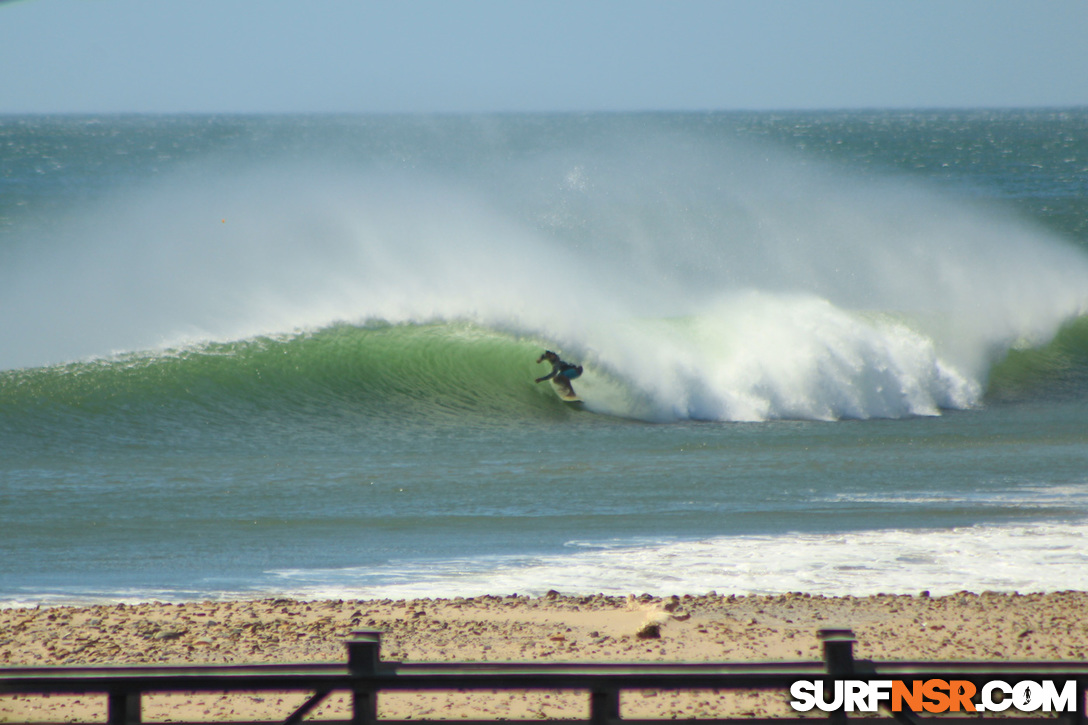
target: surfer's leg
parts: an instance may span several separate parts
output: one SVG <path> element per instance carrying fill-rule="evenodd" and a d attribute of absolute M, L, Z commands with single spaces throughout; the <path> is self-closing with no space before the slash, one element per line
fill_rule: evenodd
<path fill-rule="evenodd" d="M 569 380 L 565 376 L 559 375 L 553 379 L 558 390 L 566 397 L 573 397 L 575 394 Z"/>
<path fill-rule="evenodd" d="M 564 397 L 572 398 L 577 396 L 571 383 L 571 380 L 578 377 L 582 374 L 582 366 L 577 366 L 579 367 L 566 369 L 554 378 Z"/>

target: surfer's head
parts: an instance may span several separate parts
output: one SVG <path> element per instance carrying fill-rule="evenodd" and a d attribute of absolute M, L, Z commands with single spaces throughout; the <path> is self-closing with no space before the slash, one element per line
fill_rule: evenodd
<path fill-rule="evenodd" d="M 539 363 L 545 360 L 554 361 L 558 359 L 558 355 L 550 350 L 547 350 L 538 358 L 537 363 Z"/>

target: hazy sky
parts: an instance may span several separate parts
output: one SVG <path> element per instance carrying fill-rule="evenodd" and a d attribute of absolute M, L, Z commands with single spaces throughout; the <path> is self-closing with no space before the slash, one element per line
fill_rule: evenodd
<path fill-rule="evenodd" d="M 474 112 L 503 111 L 773 109 L 888 107 L 986 107 L 1088 105 L 1088 0 L 121 0 L 0 0 L 0 112 Z"/>

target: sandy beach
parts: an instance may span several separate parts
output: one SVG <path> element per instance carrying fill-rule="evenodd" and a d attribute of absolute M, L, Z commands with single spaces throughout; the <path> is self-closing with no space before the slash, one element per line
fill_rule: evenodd
<path fill-rule="evenodd" d="M 354 629 L 383 629 L 382 659 L 418 662 L 481 661 L 607 662 L 805 661 L 821 659 L 817 630 L 832 627 L 852 628 L 857 635 L 856 657 L 873 659 L 990 660 L 1088 660 L 1088 593 L 1011 594 L 891 595 L 834 598 L 795 593 L 775 596 L 708 595 L 672 597 L 566 596 L 553 592 L 543 597 L 493 596 L 449 600 L 375 601 L 298 601 L 282 599 L 251 601 L 37 608 L 0 610 L 0 666 L 296 662 L 337 662 L 345 660 L 344 641 Z M 589 706 L 581 693 L 445 693 L 380 696 L 379 715 L 393 718 L 546 718 L 587 716 Z M 285 718 L 305 693 L 254 693 L 239 695 L 153 695 L 145 697 L 145 718 L 159 721 Z M 622 701 L 624 717 L 705 717 L 723 713 L 790 715 L 785 698 L 777 693 L 628 692 Z M 105 720 L 105 702 L 101 696 L 0 697 L 0 722 Z M 335 693 L 315 717 L 345 717 L 351 697 Z"/>

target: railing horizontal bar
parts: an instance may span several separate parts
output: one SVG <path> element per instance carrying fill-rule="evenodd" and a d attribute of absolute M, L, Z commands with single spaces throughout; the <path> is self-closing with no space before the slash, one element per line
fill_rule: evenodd
<path fill-rule="evenodd" d="M 641 689 L 645 687 L 645 683 L 660 682 L 678 683 L 683 682 L 697 682 L 703 684 L 717 682 L 730 687 L 744 683 L 757 681 L 770 683 L 792 681 L 800 677 L 819 679 L 827 675 L 810 671 L 733 673 L 667 672 L 584 672 L 552 673 L 544 675 L 509 673 L 474 674 L 470 673 L 426 674 L 388 678 L 377 677 L 370 680 L 384 689 L 389 688 L 414 689 L 418 688 L 433 689 L 445 683 L 456 682 L 458 687 L 487 687 L 489 682 L 502 686 L 506 682 L 511 687 L 546 686 L 550 683 L 563 683 L 563 687 L 582 689 L 589 687 L 623 687 Z M 588 683 L 579 688 L 578 682 Z"/>
<path fill-rule="evenodd" d="M 741 723 L 745 725 L 811 725 L 822 720 L 818 718 L 717 718 L 675 719 L 670 718 L 652 719 L 633 719 L 623 718 L 609 721 L 619 725 L 733 725 Z M 592 721 L 579 719 L 489 720 L 428 720 L 424 719 L 412 720 L 395 720 L 379 719 L 379 725 L 419 725 L 423 723 L 438 725 L 449 723 L 459 725 L 540 725 L 544 723 L 563 725 L 587 725 Z M 233 725 L 229 723 L 215 723 L 215 725 Z M 320 721 L 321 725 L 326 725 L 328 721 Z"/>
<path fill-rule="evenodd" d="M 937 717 L 930 715 L 919 715 L 917 719 L 928 725 L 964 725 L 964 723 L 974 723 L 983 722 L 1000 723 L 1000 725 L 1040 725 L 1040 723 L 1051 723 L 1055 725 L 1061 725 L 1065 722 L 1060 714 L 1049 715 L 1044 714 L 1037 717 L 971 717 L 964 715 L 957 717 Z M 857 717 L 858 722 L 863 722 L 860 717 Z M 808 721 L 808 725 L 812 725 L 812 721 Z"/>
<path fill-rule="evenodd" d="M 1037 675 L 1059 673 L 1065 675 L 1088 675 L 1088 662 L 900 662 L 871 662 L 875 671 L 881 674 L 927 674 L 944 672 L 949 673 L 969 673 L 978 675 L 1009 674 Z M 865 661 L 858 660 L 859 665 Z"/>
<path fill-rule="evenodd" d="M 541 664 L 533 663 L 416 663 L 383 662 L 379 675 L 409 676 L 422 674 L 475 673 L 513 672 L 533 674 L 602 673 L 721 673 L 780 672 L 784 673 L 805 672 L 823 672 L 822 662 L 726 663 L 680 663 L 672 664 L 650 663 Z M 78 676 L 158 676 L 165 677 L 214 673 L 226 677 L 249 675 L 342 675 L 349 672 L 343 664 L 311 665 L 230 665 L 111 667 L 20 667 L 0 668 L 0 677 L 51 676 L 63 677 Z"/>
<path fill-rule="evenodd" d="M 818 663 L 776 664 L 770 666 L 706 665 L 648 666 L 642 667 L 627 665 L 505 667 L 390 665 L 386 670 L 370 675 L 351 674 L 344 666 L 288 669 L 280 668 L 207 666 L 196 668 L 39 668 L 31 669 L 13 668 L 0 670 L 0 692 L 107 692 L 269 689 L 342 689 L 361 683 L 383 689 L 500 689 L 511 688 L 536 689 L 583 689 L 590 683 L 638 689 L 674 681 L 678 683 L 698 680 L 701 686 L 713 687 L 717 683 L 729 687 L 748 685 L 775 686 L 778 682 L 802 677 L 817 678 L 824 676 Z"/>
<path fill-rule="evenodd" d="M 742 663 L 609 663 L 579 664 L 496 663 L 413 663 L 383 662 L 379 676 L 418 676 L 434 674 L 484 675 L 498 672 L 538 675 L 593 674 L 720 674 L 724 675 L 756 673 L 767 674 L 824 673 L 822 662 L 806 662 Z M 148 677 L 167 678 L 213 674 L 222 678 L 281 676 L 306 677 L 346 676 L 348 671 L 343 664 L 294 665 L 239 665 L 104 667 L 16 667 L 0 668 L 0 678 L 7 680 L 24 680 L 30 678 L 87 678 Z M 1088 675 L 1088 662 L 898 661 L 891 662 L 855 660 L 859 668 L 866 664 L 868 672 L 919 674 L 950 672 L 1034 674 L 1051 672 Z"/>
<path fill-rule="evenodd" d="M 94 678 L 38 679 L 12 680 L 0 683 L 0 694 L 40 692 L 61 693 L 104 693 L 239 690 L 281 690 L 350 689 L 359 685 L 384 690 L 503 689 L 563 689 L 584 690 L 598 687 L 628 689 L 644 689 L 666 683 L 669 687 L 682 686 L 684 682 L 697 683 L 689 686 L 734 688 L 752 685 L 773 686 L 803 678 L 819 681 L 833 679 L 823 675 L 799 674 L 669 675 L 647 673 L 643 675 L 574 674 L 544 677 L 512 674 L 425 676 L 409 678 L 356 677 L 302 677 L 224 678 L 209 674 L 196 677 L 179 678 L 136 677 L 118 680 Z"/>
<path fill-rule="evenodd" d="M 515 670 L 531 672 L 566 672 L 574 670 L 609 671 L 696 671 L 734 672 L 792 670 L 822 670 L 823 664 L 818 661 L 733 662 L 721 662 L 633 663 L 629 662 L 615 663 L 606 662 L 592 663 L 553 663 L 505 662 L 464 663 L 460 662 L 432 663 L 392 662 L 387 664 L 401 674 L 425 671 L 443 672 L 448 671 L 510 671 Z"/>
<path fill-rule="evenodd" d="M 162 722 L 168 722 L 172 725 L 277 725 L 280 720 L 214 720 L 178 721 L 173 720 L 169 721 L 151 721 L 152 725 Z M 103 725 L 102 721 L 81 722 L 77 721 L 66 721 L 54 723 L 43 722 L 35 720 L 33 725 Z M 320 723 L 320 725 L 351 725 L 351 720 L 315 720 L 305 722 Z M 421 720 L 407 721 L 418 724 L 427 722 Z M 500 725 L 515 725 L 508 722 L 504 722 Z M 499 725 L 499 723 L 493 721 L 491 725 Z M 455 721 L 460 725 L 465 721 Z M 536 725 L 540 725 L 540 721 L 536 721 Z M 383 720 L 382 725 L 388 722 Z M 436 725 L 438 721 L 434 721 Z"/>
<path fill-rule="evenodd" d="M 557 676 L 580 675 L 606 676 L 653 675 L 677 676 L 698 675 L 729 676 L 748 674 L 772 675 L 819 674 L 826 672 L 821 662 L 805 662 L 801 663 L 760 663 L 753 666 L 746 664 L 680 664 L 672 665 L 650 664 L 602 664 L 554 665 L 534 667 L 518 663 L 485 667 L 452 663 L 448 665 L 418 664 L 398 664 L 391 671 L 381 672 L 377 675 L 394 674 L 398 677 L 453 676 L 486 676 L 496 674 L 515 674 L 529 676 Z"/>
<path fill-rule="evenodd" d="M 329 684 L 335 689 L 360 684 L 387 689 L 442 689 L 445 683 L 456 683 L 445 687 L 500 687 L 511 686 L 535 688 L 550 687 L 550 683 L 571 683 L 584 682 L 622 685 L 626 682 L 680 681 L 720 682 L 729 687 L 748 681 L 772 682 L 791 681 L 799 678 L 829 680 L 836 678 L 815 672 L 741 673 L 608 673 L 572 673 L 545 675 L 511 673 L 463 674 L 457 673 L 391 677 L 338 675 L 240 677 L 225 677 L 210 673 L 180 677 L 168 677 L 141 675 L 119 678 L 69 676 L 65 677 L 31 677 L 0 680 L 0 693 L 26 691 L 38 688 L 52 692 L 66 690 L 73 692 L 84 690 L 97 692 L 137 690 L 236 689 L 247 687 L 262 689 L 280 689 L 286 686 L 298 689 L 314 689 L 318 686 Z M 586 689 L 587 685 L 573 689 Z"/>
<path fill-rule="evenodd" d="M 755 673 L 642 672 L 611 672 L 574 671 L 559 673 L 433 673 L 408 676 L 308 675 L 225 675 L 209 672 L 186 675 L 75 676 L 0 677 L 0 693 L 126 693 L 145 692 L 279 690 L 339 690 L 362 686 L 384 691 L 441 690 L 472 689 L 476 690 L 505 689 L 534 690 L 551 689 L 584 690 L 594 688 L 630 690 L 651 689 L 756 689 L 785 688 L 798 679 L 825 680 L 842 679 L 849 676 L 831 676 L 811 671 L 786 671 Z M 1040 676 L 1075 678 L 1082 675 L 1080 671 L 1056 670 L 977 671 L 933 669 L 915 670 L 878 668 L 852 677 L 900 679 L 956 679 L 984 681 L 998 676 L 1011 681 L 1036 678 Z"/>
<path fill-rule="evenodd" d="M 821 718 L 743 718 L 651 719 L 647 720 L 620 718 L 615 725 L 738 725 L 811 725 L 815 722 L 820 722 Z M 571 719 L 525 720 L 495 719 L 476 720 L 464 719 L 432 720 L 422 719 L 402 720 L 378 719 L 378 725 L 418 725 L 422 723 L 436 725 L 454 724 L 459 725 L 539 725 L 543 722 L 556 725 L 588 725 L 591 721 L 587 719 Z M 214 721 L 214 725 L 273 725 L 278 721 L 272 720 L 258 721 Z M 1018 725 L 1022 723 L 1038 723 L 1037 719 L 1001 718 L 1001 725 Z M 321 725 L 352 725 L 350 720 L 322 720 L 312 721 Z M 925 723 L 954 723 L 962 725 L 963 719 L 944 719 L 927 718 Z M 195 721 L 191 722 L 171 721 L 171 725 L 212 725 L 211 721 Z M 101 723 L 50 723 L 36 722 L 35 725 L 101 725 Z"/>
<path fill-rule="evenodd" d="M 615 725 L 812 725 L 826 719 L 818 718 L 782 718 L 652 719 L 647 720 L 622 718 Z M 462 719 L 438 720 L 417 719 L 403 720 L 379 719 L 377 725 L 443 725 L 455 723 L 459 725 L 539 725 L 543 722 L 558 725 L 588 725 L 589 719 L 511 720 L 507 719 L 475 720 Z M 1054 723 L 1058 725 L 1063 721 L 1059 718 L 1019 717 L 1002 717 L 994 720 L 1002 725 L 1039 725 L 1043 723 Z M 961 717 L 936 717 L 927 715 L 922 718 L 927 725 L 960 725 L 972 721 Z M 278 721 L 260 720 L 256 721 L 214 721 L 214 725 L 273 725 Z M 75 723 L 67 722 L 60 723 L 35 722 L 35 725 L 101 725 L 101 722 Z M 319 725 L 352 725 L 350 720 L 322 720 Z M 864 722 L 893 722 L 892 718 L 883 715 L 876 718 L 866 718 Z M 210 725 L 210 721 L 177 722 L 171 721 L 173 725 Z"/>
<path fill-rule="evenodd" d="M 535 686 L 552 682 L 570 682 L 585 681 L 611 683 L 657 680 L 679 681 L 696 679 L 702 682 L 718 681 L 728 683 L 756 679 L 763 681 L 782 681 L 792 678 L 835 679 L 825 674 L 810 670 L 718 673 L 712 672 L 608 672 L 576 671 L 553 673 L 458 673 L 424 673 L 412 675 L 351 675 L 346 673 L 337 675 L 241 675 L 227 676 L 211 672 L 167 676 L 147 673 L 122 676 L 84 676 L 78 675 L 13 677 L 0 680 L 0 692 L 8 685 L 13 690 L 37 686 L 58 687 L 74 685 L 105 691 L 110 689 L 165 688 L 169 689 L 194 687 L 201 690 L 219 683 L 221 689 L 233 689 L 249 685 L 275 689 L 291 683 L 312 689 L 313 683 L 340 683 L 343 687 L 356 683 L 372 684 L 384 688 L 395 687 L 433 689 L 445 682 L 468 683 L 454 686 L 486 687 L 490 683 L 514 682 L 519 686 Z"/>
<path fill-rule="evenodd" d="M 750 718 L 746 718 L 690 719 L 633 719 L 621 718 L 616 725 L 734 725 L 742 723 L 746 725 L 810 725 L 821 722 L 821 718 Z M 411 721 L 403 721 L 395 725 L 410 725 Z M 380 725 L 393 725 L 387 721 L 382 720 Z M 461 725 L 461 721 L 457 721 L 457 725 Z M 490 725 L 496 725 L 493 721 Z M 538 725 L 541 721 L 536 721 Z"/>
<path fill-rule="evenodd" d="M 273 677 L 240 677 L 226 678 L 212 674 L 181 678 L 171 678 L 140 676 L 116 679 L 94 678 L 72 678 L 64 679 L 42 678 L 31 678 L 23 680 L 0 680 L 0 694 L 29 693 L 66 693 L 71 694 L 204 691 L 265 691 L 269 690 L 312 691 L 320 689 L 351 689 L 352 684 L 358 681 L 347 676 L 333 677 L 308 676 L 304 677 L 277 676 Z"/>
<path fill-rule="evenodd" d="M 0 668 L 0 677 L 4 678 L 38 674 L 63 676 L 74 675 L 117 675 L 124 676 L 145 674 L 168 675 L 215 672 L 229 677 L 238 674 L 340 674 L 348 671 L 343 663 L 326 663 L 296 664 L 251 664 L 237 665 L 225 664 L 191 665 L 101 666 L 95 667 L 79 666 L 23 667 L 10 667 Z"/>
<path fill-rule="evenodd" d="M 1003 662 L 955 661 L 879 662 L 853 659 L 853 634 L 848 630 L 822 630 L 817 634 L 824 644 L 823 662 L 637 663 L 412 663 L 388 662 L 380 660 L 380 632 L 359 632 L 348 644 L 348 663 L 72 667 L 0 667 L 0 694 L 108 694 L 109 716 L 116 720 L 115 706 L 136 703 L 135 718 L 139 719 L 139 695 L 172 692 L 220 694 L 272 691 L 303 693 L 307 699 L 287 720 L 299 721 L 333 691 L 355 692 L 353 720 L 325 722 L 364 722 L 382 725 L 416 725 L 420 720 L 376 720 L 374 693 L 423 691 L 469 692 L 562 690 L 587 694 L 592 715 L 590 719 L 563 719 L 556 722 L 593 725 L 659 725 L 663 720 L 622 720 L 619 693 L 643 690 L 775 690 L 785 694 L 798 679 L 828 682 L 841 679 L 896 679 L 901 680 L 960 679 L 980 683 L 997 678 L 1011 682 L 1045 678 L 1076 679 L 1079 710 L 1088 680 L 1088 662 Z M 709 718 L 679 721 L 693 725 L 715 725 L 727 723 L 811 723 L 809 718 Z M 529 725 L 535 721 L 457 720 L 458 725 Z M 963 723 L 962 718 L 927 716 L 915 719 L 929 723 Z M 1039 717 L 1000 717 L 1003 725 L 1039 722 Z M 1086 723 L 1082 713 L 1066 716 L 1065 722 Z M 841 721 L 842 712 L 829 717 Z M 438 724 L 444 720 L 421 720 Z"/>
<path fill-rule="evenodd" d="M 178 721 L 172 720 L 170 721 L 151 721 L 153 725 L 162 722 L 168 722 L 172 725 L 277 725 L 282 721 L 276 720 L 212 720 Z M 33 725 L 103 725 L 103 720 L 83 722 L 67 720 L 53 723 L 35 720 Z M 351 720 L 315 720 L 305 722 L 320 723 L 320 725 L 351 725 Z M 507 721 L 500 724 L 494 721 L 491 725 L 515 725 Z M 423 720 L 409 721 L 418 725 L 426 723 L 424 719 Z M 456 725 L 462 725 L 467 722 L 458 720 Z M 380 725 L 385 725 L 386 721 L 382 720 Z M 536 721 L 536 725 L 540 725 L 542 721 Z M 434 721 L 436 725 L 439 721 Z M 808 725 L 812 725 L 811 720 Z"/>

